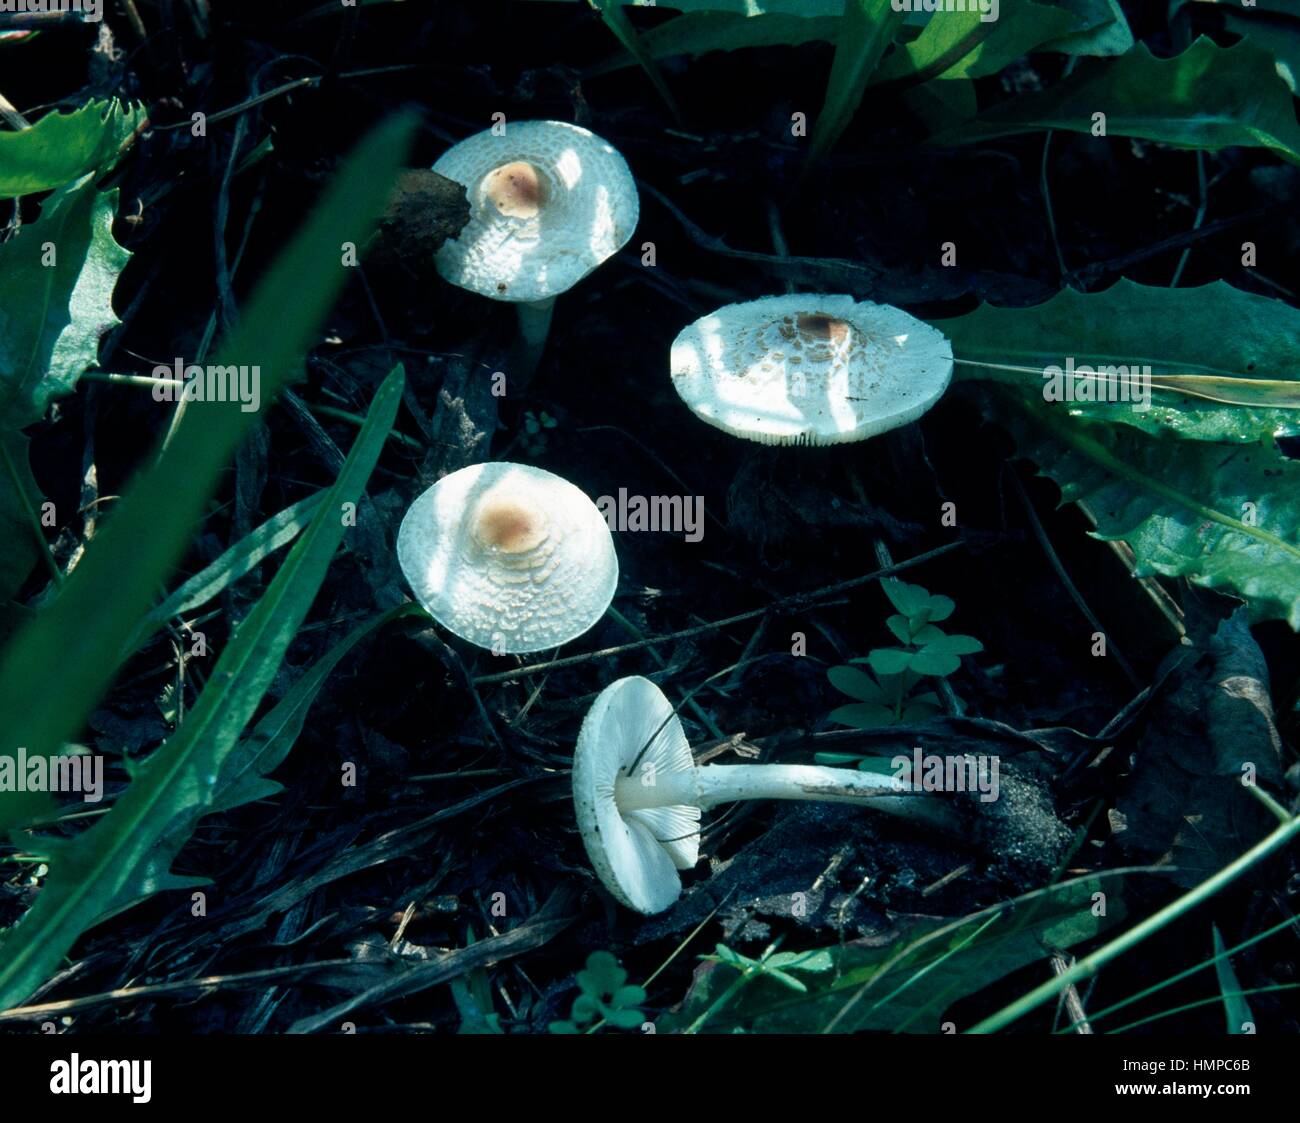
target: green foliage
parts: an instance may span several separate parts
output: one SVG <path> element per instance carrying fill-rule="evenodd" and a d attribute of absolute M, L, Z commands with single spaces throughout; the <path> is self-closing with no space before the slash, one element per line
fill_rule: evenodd
<path fill-rule="evenodd" d="M 902 646 L 873 649 L 865 658 L 852 659 L 851 665 L 832 667 L 828 674 L 832 686 L 856 701 L 831 712 L 831 720 L 859 729 L 925 721 L 941 712 L 939 699 L 933 692 L 916 690 L 925 677 L 947 677 L 960 667 L 960 657 L 984 650 L 982 644 L 971 636 L 947 634 L 936 625 L 953 614 L 956 605 L 949 597 L 933 595 L 921 587 L 890 578 L 881 585 L 897 612 L 885 622 Z M 860 758 L 825 753 L 817 758 L 825 763 L 840 763 Z M 858 664 L 868 664 L 870 672 L 862 669 Z"/>
<path fill-rule="evenodd" d="M 851 121 L 861 103 L 867 83 L 901 26 L 904 14 L 894 11 L 890 0 L 844 0 L 842 19 L 824 102 L 814 128 L 810 161 L 814 161 L 831 150 Z"/>
<path fill-rule="evenodd" d="M 968 380 L 989 379 L 1018 387 L 1030 398 L 1043 401 L 1044 367 L 1064 367 L 1067 356 L 1088 366 L 1146 364 L 1153 370 L 1150 409 L 1134 409 L 1131 402 L 1075 402 L 1059 407 L 1085 419 L 1136 427 L 1151 434 L 1169 432 L 1197 440 L 1251 442 L 1300 432 L 1300 375 L 1294 343 L 1300 336 L 1300 311 L 1281 301 L 1242 291 L 1222 282 L 1176 289 L 1121 280 L 1103 292 L 1085 293 L 1068 287 L 1042 304 L 1026 308 L 1005 308 L 984 304 L 969 314 L 934 322 L 952 341 L 958 377 Z M 961 360 L 1023 367 L 1017 372 L 963 364 Z"/>
<path fill-rule="evenodd" d="M 0 753 L 11 756 L 21 744 L 33 755 L 51 755 L 76 737 L 89 713 L 117 673 L 115 653 L 122 651 L 152 604 L 158 589 L 190 542 L 192 531 L 235 448 L 257 418 L 234 402 L 192 401 L 168 448 L 133 482 L 57 596 L 0 652 L 0 712 L 5 715 L 7 736 Z M 409 118 L 399 118 L 377 129 L 343 166 L 312 216 L 265 276 L 244 312 L 239 333 L 220 349 L 219 365 L 260 365 L 263 401 L 268 403 L 299 366 L 323 316 L 350 273 L 340 260 L 339 244 L 346 239 L 362 245 L 383 205 L 402 159 L 410 129 Z M 15 826 L 48 811 L 50 804 L 34 793 L 12 793 L 0 797 L 0 826 Z"/>
<path fill-rule="evenodd" d="M 1102 539 L 1122 539 L 1134 550 L 1138 576 L 1162 575 L 1187 578 L 1193 583 L 1238 594 L 1248 600 L 1253 621 L 1281 619 L 1300 630 L 1300 464 L 1285 457 L 1270 443 L 1232 445 L 1147 436 L 1128 426 L 1111 427 L 1066 416 L 1058 408 L 1040 403 L 1034 409 L 1009 395 L 999 395 L 1005 407 L 997 411 L 1016 439 L 1020 452 L 1060 485 L 1063 501 L 1084 502 Z"/>
<path fill-rule="evenodd" d="M 956 144 L 984 143 L 992 138 L 1045 129 L 1058 129 L 1091 134 L 1096 126 L 1094 114 L 1105 113 L 1105 135 L 1139 137 L 1181 147 L 1212 150 L 1232 146 L 1264 147 L 1292 163 L 1300 163 L 1300 127 L 1295 120 L 1291 90 L 1277 73 L 1273 56 L 1248 39 L 1223 49 L 1204 36 L 1175 58 L 1157 59 L 1143 43 L 1118 59 L 1085 59 L 1073 73 L 1044 91 L 1025 94 L 995 106 L 961 128 L 934 138 L 933 143 Z"/>
<path fill-rule="evenodd" d="M 640 1008 L 646 999 L 646 991 L 640 986 L 627 984 L 627 973 L 613 954 L 607 951 L 595 951 L 588 956 L 585 969 L 577 973 L 576 979 L 580 992 L 573 1002 L 569 1019 L 553 1021 L 549 1026 L 550 1033 L 563 1034 L 590 1033 L 607 1025 L 622 1029 L 639 1029 L 647 1019 Z"/>
<path fill-rule="evenodd" d="M 523 431 L 520 436 L 521 444 L 530 456 L 537 457 L 543 456 L 548 447 L 547 432 L 556 428 L 559 422 L 543 409 L 538 415 L 530 411 L 525 412 L 523 420 Z"/>
<path fill-rule="evenodd" d="M 739 978 L 724 970 L 709 971 L 691 990 L 680 1009 L 659 1019 L 663 1031 L 698 1030 L 797 1033 L 884 1031 L 938 1033 L 945 1012 L 957 1001 L 1042 958 L 1047 951 L 1071 947 L 1096 936 L 1124 918 L 1120 874 L 1100 874 L 1062 883 L 952 921 L 920 917 L 900 919 L 897 938 L 890 943 L 842 944 L 796 953 L 768 954 L 757 962 L 719 948 L 712 961 L 742 972 Z"/>
<path fill-rule="evenodd" d="M 76 838 L 45 838 L 33 843 L 48 859 L 52 869 L 33 907 L 5 938 L 0 976 L 0 1008 L 20 1003 L 48 977 L 82 931 L 160 891 L 200 886 L 205 881 L 173 874 L 170 865 L 202 816 L 262 798 L 279 790 L 263 773 L 282 759 L 300 730 L 305 709 L 325 676 L 307 676 L 306 687 L 276 708 L 282 711 L 248 743 L 240 738 L 267 691 L 316 594 L 345 532 L 343 505 L 356 502 L 382 450 L 401 399 L 404 376 L 398 367 L 379 389 L 369 415 L 334 486 L 260 600 L 223 651 L 199 700 L 173 736 L 142 764 L 131 765 L 131 782 L 109 813 Z"/>
<path fill-rule="evenodd" d="M 124 144 L 146 120 L 143 107 L 112 101 L 96 100 L 70 113 L 50 113 L 29 128 L 14 132 L 0 132 L 0 197 L 20 196 L 58 188 L 89 173 L 103 170 L 114 162 Z"/>

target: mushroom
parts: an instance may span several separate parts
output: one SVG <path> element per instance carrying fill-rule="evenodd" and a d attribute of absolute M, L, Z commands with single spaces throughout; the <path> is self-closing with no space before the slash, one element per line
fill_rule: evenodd
<path fill-rule="evenodd" d="M 449 282 L 493 299 L 516 303 L 522 342 L 516 377 L 525 380 L 536 367 L 546 340 L 555 297 L 580 281 L 627 242 L 638 220 L 639 204 L 635 183 L 623 157 L 608 143 L 584 128 L 558 121 L 527 121 L 507 124 L 500 134 L 488 129 L 449 148 L 432 169 L 466 187 L 472 216 L 458 237 L 442 245 L 435 259 L 440 273 Z"/>
<path fill-rule="evenodd" d="M 678 870 L 690 869 L 698 862 L 701 812 L 720 804 L 752 799 L 776 799 L 863 803 L 947 830 L 959 830 L 958 816 L 931 796 L 902 795 L 894 777 L 856 770 L 805 765 L 696 765 L 680 721 L 662 691 L 645 677 L 635 676 L 615 680 L 598 695 L 582 725 L 574 753 L 572 779 L 577 822 L 592 866 L 604 885 L 621 904 L 647 915 L 669 908 L 682 892 Z"/>
<path fill-rule="evenodd" d="M 697 417 L 727 433 L 763 443 L 821 445 L 859 441 L 918 419 L 942 395 L 950 382 L 953 364 L 950 342 L 937 330 L 896 307 L 857 301 L 848 295 L 790 294 L 730 305 L 689 325 L 676 337 L 671 350 L 671 375 L 678 394 Z"/>
<path fill-rule="evenodd" d="M 448 475 L 417 497 L 404 517 L 397 538 L 398 561 L 416 597 L 434 619 L 461 638 L 497 653 L 528 653 L 560 646 L 589 630 L 610 605 L 618 579 L 618 564 L 607 523 L 593 502 L 577 487 L 553 473 L 519 463 L 493 462 L 470 466 Z"/>

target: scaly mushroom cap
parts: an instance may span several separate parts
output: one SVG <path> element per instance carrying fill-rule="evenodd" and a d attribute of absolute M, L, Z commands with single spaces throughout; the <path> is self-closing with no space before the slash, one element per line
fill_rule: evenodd
<path fill-rule="evenodd" d="M 638 675 L 617 680 L 599 694 L 585 718 L 574 752 L 572 779 L 577 822 L 592 866 L 604 885 L 621 904 L 647 915 L 665 910 L 680 896 L 681 884 L 677 870 L 691 868 L 698 862 L 700 809 L 691 805 L 619 811 L 614 786 L 621 772 L 635 768 L 634 777 L 650 777 L 694 768 L 694 762 L 684 731 L 667 698 L 654 683 Z"/>
<path fill-rule="evenodd" d="M 507 122 L 503 136 L 486 131 L 467 138 L 442 155 L 432 169 L 466 187 L 472 216 L 457 238 L 442 245 L 436 258 L 439 271 L 449 282 L 494 299 L 517 302 L 541 301 L 566 291 L 620 249 L 630 238 L 640 211 L 634 180 L 624 159 L 613 147 L 586 129 L 555 121 Z"/>
<path fill-rule="evenodd" d="M 791 294 L 730 305 L 689 325 L 673 342 L 670 367 L 675 388 L 690 409 L 702 420 L 733 435 L 769 444 L 830 444 L 858 441 L 918 419 L 943 394 L 951 379 L 953 363 L 950 343 L 939 331 L 895 307 L 856 301 L 848 295 Z"/>
<path fill-rule="evenodd" d="M 447 475 L 417 498 L 403 519 L 397 541 L 398 561 L 417 599 L 436 620 L 461 638 L 479 646 L 507 653 L 529 653 L 558 646 L 588 631 L 607 610 L 618 582 L 618 565 L 609 529 L 599 510 L 583 492 L 557 475 L 528 465 L 498 462 L 473 465 Z"/>

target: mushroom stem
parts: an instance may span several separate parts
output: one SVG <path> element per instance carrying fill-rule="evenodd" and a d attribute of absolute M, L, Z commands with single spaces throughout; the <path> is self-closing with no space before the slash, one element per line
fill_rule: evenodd
<path fill-rule="evenodd" d="M 533 302 L 520 302 L 516 303 L 520 337 L 510 372 L 517 387 L 526 385 L 538 367 L 548 336 L 555 300 L 555 296 Z"/>
<path fill-rule="evenodd" d="M 867 804 L 897 816 L 924 821 L 944 830 L 959 831 L 961 822 L 951 809 L 931 797 L 911 795 L 890 776 L 857 770 L 805 765 L 706 765 L 676 772 L 644 773 L 640 777 L 620 775 L 615 784 L 615 798 L 620 812 L 669 806 L 693 806 L 706 810 L 720 804 L 755 799 L 772 799 Z"/>

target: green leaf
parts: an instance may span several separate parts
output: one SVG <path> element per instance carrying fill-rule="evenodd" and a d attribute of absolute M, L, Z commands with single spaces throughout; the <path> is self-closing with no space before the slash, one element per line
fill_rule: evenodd
<path fill-rule="evenodd" d="M 626 981 L 627 973 L 619 964 L 617 959 L 611 952 L 601 950 L 591 953 L 587 960 L 585 969 L 576 975 L 578 984 L 585 994 L 601 997 L 615 993 Z"/>
<path fill-rule="evenodd" d="M 917 701 L 911 701 L 906 704 L 902 713 L 902 720 L 909 724 L 918 724 L 930 720 L 942 712 L 941 706 L 929 702 Z"/>
<path fill-rule="evenodd" d="M 118 656 L 181 554 L 237 444 L 256 418 L 233 402 L 191 402 L 167 449 L 140 474 L 115 508 L 58 595 L 0 653 L 0 707 L 6 726 L 0 754 L 11 755 L 20 744 L 32 755 L 50 755 L 77 737 L 85 719 L 116 674 Z M 362 244 L 383 206 L 405 150 L 411 119 L 403 117 L 380 127 L 345 163 L 302 230 L 266 274 L 244 312 L 241 331 L 221 349 L 220 365 L 261 365 L 263 402 L 270 402 L 315 337 L 318 323 L 350 272 L 340 259 L 338 245 L 345 240 Z M 33 804 L 23 793 L 0 793 L 0 826 L 26 822 Z"/>
<path fill-rule="evenodd" d="M 0 431 L 0 604 L 7 602 L 15 596 L 39 559 L 41 547 L 37 538 L 39 517 L 36 512 L 43 499 L 29 466 L 27 438 L 21 433 Z"/>
<path fill-rule="evenodd" d="M 895 637 L 903 644 L 908 644 L 912 642 L 912 632 L 908 618 L 901 614 L 890 615 L 886 621 L 886 625 Z"/>
<path fill-rule="evenodd" d="M 1027 308 L 1002 308 L 986 304 L 964 316 L 935 322 L 952 341 L 959 378 L 997 381 L 1018 387 L 1028 398 L 1043 401 L 1046 367 L 1065 368 L 1068 358 L 1093 368 L 1150 366 L 1151 375 L 1150 409 L 1133 408 L 1142 401 L 1063 402 L 1057 407 L 1087 419 L 1126 424 L 1154 434 L 1166 430 L 1200 440 L 1253 442 L 1263 437 L 1300 434 L 1300 409 L 1279 407 L 1300 405 L 1300 371 L 1294 342 L 1300 337 L 1300 312 L 1279 300 L 1246 293 L 1220 281 L 1194 288 L 1170 289 L 1122 280 L 1103 292 L 1085 293 L 1066 288 L 1045 303 Z M 1007 372 L 971 364 L 1000 363 L 1025 369 Z"/>
<path fill-rule="evenodd" d="M 1046 129 L 1091 133 L 1094 127 L 1093 113 L 1105 113 L 1106 136 L 1134 136 L 1186 148 L 1213 150 L 1230 146 L 1264 147 L 1292 163 L 1300 163 L 1300 129 L 1292 109 L 1290 89 L 1277 74 L 1272 56 L 1247 39 L 1227 49 L 1202 36 L 1180 55 L 1169 59 L 1157 59 L 1143 43 L 1117 59 L 1085 59 L 1073 73 L 1046 91 L 1025 94 L 995 106 L 960 129 L 932 138 L 931 143 L 954 144 L 984 143 L 993 138 Z"/>
<path fill-rule="evenodd" d="M 929 605 L 930 595 L 923 587 L 906 583 L 896 578 L 881 581 L 881 587 L 892 604 L 901 613 L 910 618 L 915 616 Z"/>
<path fill-rule="evenodd" d="M 850 697 L 865 702 L 881 702 L 884 696 L 878 684 L 866 673 L 851 666 L 837 666 L 828 670 L 828 679 L 835 688 Z"/>
<path fill-rule="evenodd" d="M 625 7 L 692 12 L 720 12 L 746 16 L 758 16 L 769 13 L 779 13 L 809 18 L 840 15 L 842 8 L 842 0 L 652 0 L 616 0 Z M 583 3 L 587 0 L 543 0 L 542 2 Z"/>
<path fill-rule="evenodd" d="M 878 703 L 862 702 L 835 708 L 828 716 L 831 721 L 860 729 L 875 728 L 894 724 L 895 716 L 893 710 Z"/>
<path fill-rule="evenodd" d="M 868 658 L 869 665 L 878 674 L 900 674 L 910 668 L 911 653 L 900 649 L 891 648 L 887 649 L 876 649 L 869 653 Z"/>
<path fill-rule="evenodd" d="M 1212 924 L 1212 937 L 1215 956 L 1215 969 L 1217 979 L 1223 999 L 1227 1024 L 1227 1033 L 1231 1035 L 1244 1034 L 1246 1025 L 1255 1023 L 1249 1004 L 1241 993 L 1242 988 L 1233 969 L 1217 924 Z"/>
<path fill-rule="evenodd" d="M 925 643 L 925 650 L 940 652 L 958 656 L 978 653 L 984 650 L 982 643 L 976 638 L 965 635 L 943 635 Z"/>
<path fill-rule="evenodd" d="M 646 1001 L 647 993 L 643 987 L 636 985 L 626 985 L 618 988 L 611 996 L 610 1005 L 616 1008 L 638 1007 Z"/>
<path fill-rule="evenodd" d="M 809 163 L 814 162 L 831 150 L 851 121 L 861 103 L 867 82 L 901 26 L 904 14 L 893 10 L 890 0 L 844 0 L 842 21 L 824 102 L 816 121 Z"/>
<path fill-rule="evenodd" d="M 949 597 L 942 595 L 930 595 L 927 607 L 927 616 L 930 621 L 942 621 L 948 619 L 955 610 L 955 602 Z"/>
<path fill-rule="evenodd" d="M 18 1004 L 46 979 L 80 934 L 99 921 L 163 889 L 197 884 L 170 873 L 171 863 L 201 816 L 230 805 L 228 781 L 241 735 L 262 700 L 317 593 L 346 529 L 340 511 L 359 498 L 381 453 L 400 404 L 404 377 L 398 366 L 379 388 L 366 421 L 329 495 L 264 594 L 224 650 L 194 708 L 166 744 L 135 770 L 130 784 L 109 813 L 73 840 L 58 840 L 52 854 L 50 874 L 31 909 L 5 939 L 0 969 L 0 1008 Z M 267 791 L 265 785 L 236 787 L 240 800 Z"/>
<path fill-rule="evenodd" d="M 579 1033 L 578 1027 L 572 1021 L 562 1020 L 549 1022 L 548 1031 L 553 1034 L 570 1034 L 575 1035 Z"/>
<path fill-rule="evenodd" d="M 607 1013 L 606 1020 L 612 1026 L 623 1029 L 637 1029 L 645 1022 L 644 1014 L 638 1009 L 615 1009 Z"/>
<path fill-rule="evenodd" d="M 96 100 L 73 112 L 48 114 L 30 128 L 14 132 L 0 132 L 0 197 L 20 196 L 52 189 L 112 164 L 125 141 L 146 122 L 143 107 L 136 105 L 125 106 L 118 100 Z"/>
<path fill-rule="evenodd" d="M 804 975 L 807 994 L 797 995 L 761 973 L 704 1026 L 723 1033 L 735 1027 L 762 1033 L 822 1033 L 834 1021 L 835 1032 L 883 1031 L 937 1033 L 946 1011 L 960 1000 L 1033 963 L 1041 963 L 1047 953 L 1091 939 L 1124 918 L 1120 874 L 1100 874 L 1064 882 L 956 920 L 902 919 L 894 943 L 838 944 L 816 950 L 833 964 Z M 656 1022 L 662 1032 L 675 1032 L 693 1023 L 735 979 L 714 971 L 702 976 L 679 1008 Z M 1104 916 L 1095 916 L 1093 893 L 1104 892 L 1107 905 Z"/>
<path fill-rule="evenodd" d="M 111 304 L 113 288 L 130 255 L 114 241 L 111 230 L 117 192 L 99 192 L 89 178 L 0 249 L 0 286 L 5 294 L 0 309 L 0 430 L 21 428 L 40 420 L 52 398 L 71 393 L 84 370 L 96 363 L 100 337 L 119 323 Z"/>
<path fill-rule="evenodd" d="M 960 658 L 955 655 L 928 647 L 911 655 L 909 659 L 909 666 L 915 673 L 933 676 L 945 676 L 954 673 L 960 666 Z"/>
<path fill-rule="evenodd" d="M 1063 501 L 1083 501 L 1096 524 L 1098 538 L 1126 540 L 1136 556 L 1137 576 L 1183 576 L 1194 583 L 1235 593 L 1249 601 L 1252 620 L 1283 619 L 1300 630 L 1300 466 L 1266 445 L 1229 445 L 1146 436 L 1130 428 L 1112 428 L 1072 419 L 1044 406 L 1031 411 L 1012 397 L 1003 398 L 1009 407 L 1001 412 L 1025 456 L 1060 485 Z"/>
<path fill-rule="evenodd" d="M 656 60 L 682 55 L 697 57 L 709 52 L 776 46 L 794 46 L 813 41 L 834 42 L 838 35 L 840 18 L 836 4 L 836 15 L 811 18 L 785 13 L 747 15 L 711 11 L 689 12 L 640 34 L 640 47 L 648 57 Z M 587 70 L 585 76 L 594 77 L 633 65 L 635 60 L 628 55 L 618 55 Z"/>
<path fill-rule="evenodd" d="M 252 570 L 273 553 L 296 538 L 309 523 L 326 492 L 322 491 L 305 498 L 276 514 L 229 548 L 213 562 L 187 580 L 148 613 L 139 630 L 127 646 L 127 650 L 133 650 L 158 628 L 173 617 L 183 615 L 208 602 Z"/>
<path fill-rule="evenodd" d="M 653 59 L 645 49 L 636 30 L 632 24 L 619 0 L 593 0 L 593 4 L 599 12 L 604 23 L 641 67 L 677 121 L 681 123 L 681 114 L 672 93 Z"/>
<path fill-rule="evenodd" d="M 997 20 L 983 20 L 977 8 L 932 15 L 921 35 L 889 59 L 877 73 L 877 80 L 882 81 L 918 75 L 946 80 L 979 78 L 995 74 L 1025 54 L 1086 25 L 1079 17 L 1063 8 L 1029 0 L 1001 0 Z"/>
<path fill-rule="evenodd" d="M 1043 45 L 1041 49 L 1075 55 L 1114 56 L 1121 55 L 1132 49 L 1135 41 L 1119 0 L 1055 0 L 1063 7 L 1073 12 L 1085 22 L 1085 28 Z"/>

